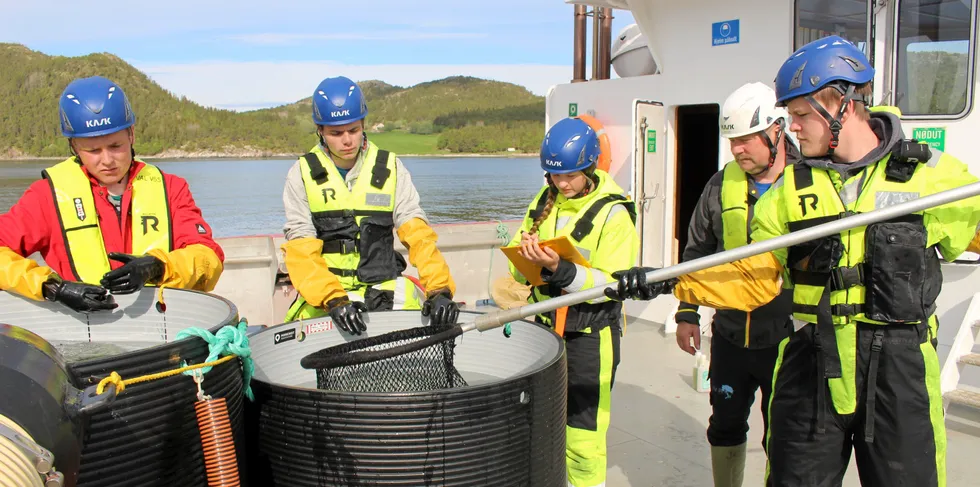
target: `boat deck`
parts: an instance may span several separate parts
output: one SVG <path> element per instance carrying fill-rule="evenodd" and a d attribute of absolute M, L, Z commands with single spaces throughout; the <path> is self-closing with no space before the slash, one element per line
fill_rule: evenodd
<path fill-rule="evenodd" d="M 627 301 L 627 311 L 631 318 L 622 342 L 622 356 L 613 393 L 611 426 L 608 438 L 609 487 L 674 485 L 679 486 L 712 486 L 710 454 L 705 432 L 710 412 L 708 394 L 695 392 L 691 386 L 693 358 L 677 348 L 674 334 L 665 334 L 665 326 L 658 321 L 672 314 L 671 307 L 675 302 L 663 297 L 649 302 Z M 225 277 L 214 292 L 233 300 L 252 324 L 277 324 L 293 299 L 293 289 L 275 281 L 276 272 L 283 272 L 279 248 L 281 236 L 224 239 L 222 243 L 226 251 Z M 495 223 L 439 226 L 440 246 L 458 281 L 457 300 L 469 303 L 463 309 L 490 312 L 499 308 L 484 305 L 492 280 L 507 273 L 506 260 L 484 247 L 499 245 Z M 948 450 L 947 461 L 947 485 L 976 485 L 980 472 L 980 412 L 951 405 L 947 419 Z M 945 287 L 937 304 L 943 312 L 941 323 L 962 323 L 972 298 L 980 265 L 943 264 Z M 748 454 L 744 485 L 762 485 L 766 464 L 762 444 L 761 394 L 757 394 L 750 418 Z M 943 325 L 939 335 L 939 356 L 944 360 L 957 333 L 957 325 Z M 980 372 L 964 371 L 959 387 L 980 386 Z M 853 459 L 844 481 L 845 486 L 860 486 Z M 507 222 L 510 232 L 516 231 L 517 222 Z M 710 350 L 709 337 L 704 336 L 704 350 Z M 973 351 L 980 353 L 980 344 Z"/>
<path fill-rule="evenodd" d="M 608 437 L 608 487 L 671 486 L 712 486 L 710 452 L 705 433 L 710 412 L 708 393 L 697 393 L 692 386 L 693 357 L 678 349 L 674 334 L 664 335 L 664 325 L 636 319 L 628 324 L 621 346 L 621 358 L 613 391 L 611 425 Z M 947 486 L 977 485 L 980 472 L 980 417 L 976 411 L 951 408 L 947 418 L 948 451 L 947 460 Z M 758 404 L 762 396 L 758 394 L 751 415 L 744 486 L 763 485 L 766 463 L 762 445 L 762 418 Z M 843 486 L 860 486 L 853 457 L 845 477 Z M 702 343 L 703 349 L 708 351 L 710 338 L 705 336 Z"/>

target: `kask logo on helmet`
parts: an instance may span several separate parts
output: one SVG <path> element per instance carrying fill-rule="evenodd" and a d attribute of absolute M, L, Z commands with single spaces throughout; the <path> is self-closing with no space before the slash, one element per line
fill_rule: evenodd
<path fill-rule="evenodd" d="M 103 119 L 89 120 L 85 121 L 86 128 L 91 128 L 108 125 L 112 125 L 111 124 L 110 118 L 101 118 Z"/>
<path fill-rule="evenodd" d="M 546 165 L 559 167 L 562 166 L 562 162 L 560 160 L 556 160 L 546 159 L 545 162 Z"/>
<path fill-rule="evenodd" d="M 348 108 L 347 110 L 335 111 L 331 111 L 330 114 L 331 117 L 335 117 L 348 116 L 350 115 L 350 111 Z"/>

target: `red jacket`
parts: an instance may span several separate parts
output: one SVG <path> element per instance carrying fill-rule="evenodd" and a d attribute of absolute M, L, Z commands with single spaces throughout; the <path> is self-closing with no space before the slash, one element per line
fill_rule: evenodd
<path fill-rule="evenodd" d="M 65 280 L 76 280 L 70 266 L 53 196 L 48 182 L 42 179 L 33 183 L 8 213 L 0 215 L 0 247 L 9 247 L 24 258 L 38 251 L 47 265 Z M 220 260 L 224 261 L 223 251 L 213 238 L 211 228 L 204 219 L 192 196 L 187 183 L 182 177 L 164 173 L 164 177 L 172 223 L 173 249 L 179 249 L 194 244 L 202 244 L 214 250 Z M 128 185 L 123 195 L 121 215 L 118 217 L 105 189 L 94 178 L 89 175 L 103 240 L 108 253 L 116 252 L 131 253 L 132 244 L 130 207 L 132 194 L 132 184 Z M 132 181 L 145 164 L 135 160 L 131 166 L 129 180 Z M 120 267 L 120 262 L 109 260 L 113 269 Z"/>

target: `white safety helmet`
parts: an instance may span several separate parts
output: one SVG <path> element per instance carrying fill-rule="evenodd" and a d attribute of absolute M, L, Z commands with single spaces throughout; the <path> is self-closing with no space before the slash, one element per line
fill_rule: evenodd
<path fill-rule="evenodd" d="M 754 82 L 745 84 L 733 92 L 725 101 L 721 111 L 719 123 L 721 135 L 730 139 L 762 131 L 766 129 L 781 118 L 786 123 L 789 115 L 785 108 L 776 107 L 776 95 L 773 89 L 760 82 Z"/>

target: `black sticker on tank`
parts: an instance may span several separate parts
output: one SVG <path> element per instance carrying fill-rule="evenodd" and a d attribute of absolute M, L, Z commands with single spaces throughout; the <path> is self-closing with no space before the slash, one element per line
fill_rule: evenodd
<path fill-rule="evenodd" d="M 274 344 L 279 344 L 286 341 L 294 340 L 296 337 L 296 332 L 295 328 L 284 331 L 275 333 L 274 336 Z"/>

